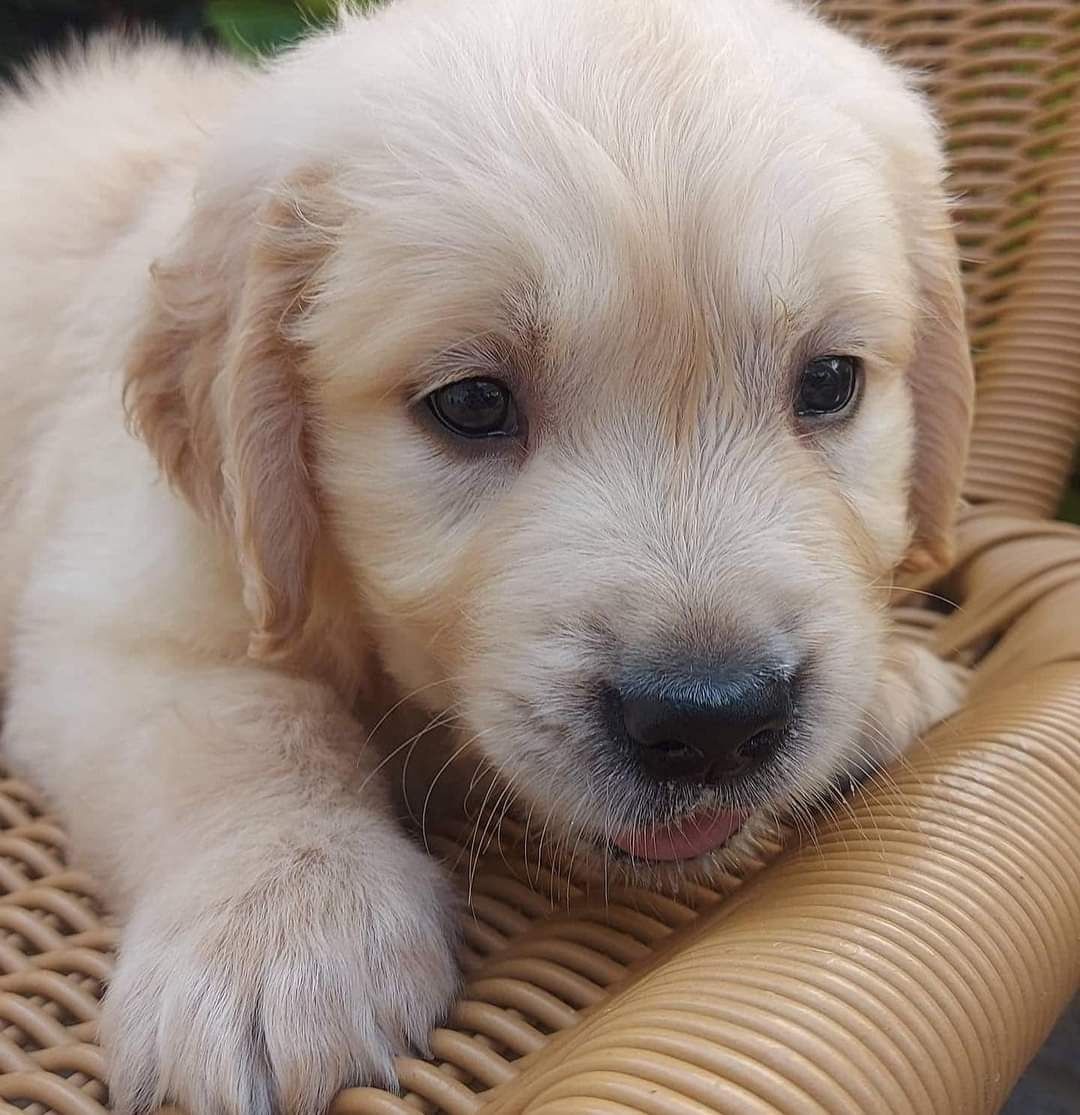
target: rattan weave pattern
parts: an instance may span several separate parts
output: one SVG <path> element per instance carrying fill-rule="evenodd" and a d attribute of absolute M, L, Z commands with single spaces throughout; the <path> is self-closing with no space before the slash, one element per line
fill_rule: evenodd
<path fill-rule="evenodd" d="M 1080 762 L 1080 531 L 1039 519 L 1055 505 L 1080 421 L 1080 139 L 1072 97 L 1080 74 L 1080 4 L 1063 0 L 830 0 L 822 10 L 924 72 L 948 129 L 979 379 L 977 422 L 967 494 L 979 506 L 964 522 L 959 561 L 944 591 L 965 606 L 947 617 L 910 608 L 906 617 L 947 654 L 980 661 L 971 708 L 935 734 L 933 748 L 825 827 L 817 845 L 793 852 L 721 904 L 718 891 L 692 890 L 675 900 L 635 889 L 589 896 L 577 880 L 516 865 L 510 850 L 488 853 L 477 872 L 465 924 L 467 989 L 447 1025 L 432 1036 L 433 1061 L 400 1060 L 403 1097 L 372 1089 L 349 1089 L 334 1104 L 335 1115 L 409 1115 L 413 1113 L 760 1115 L 986 1115 L 994 1110 L 1080 978 Z M 107 1108 L 104 1066 L 94 1034 L 113 938 L 88 879 L 65 867 L 63 834 L 28 786 L 0 781 L 0 1113 L 101 1115 Z M 453 858 L 457 845 L 449 836 L 435 850 Z"/>
<path fill-rule="evenodd" d="M 1075 97 L 1080 75 L 1080 6 L 1073 0 L 826 0 L 820 8 L 843 26 L 887 49 L 890 55 L 923 75 L 947 132 L 960 247 L 966 261 L 966 286 L 978 384 L 976 430 L 966 492 L 972 500 L 1005 502 L 1043 514 L 1053 514 L 1067 475 L 1080 419 L 1080 379 L 1075 358 L 1080 345 L 1080 135 Z"/>
<path fill-rule="evenodd" d="M 103 921 L 90 878 L 67 869 L 64 860 L 65 835 L 46 814 L 34 790 L 15 780 L 0 780 L 0 1112 L 20 1110 L 37 1114 L 51 1110 L 73 1115 L 101 1115 L 106 1097 L 102 1053 L 96 1042 L 98 1003 L 108 971 L 116 933 Z"/>
<path fill-rule="evenodd" d="M 542 1048 L 550 1034 L 573 1026 L 582 1010 L 596 1004 L 636 966 L 650 961 L 663 939 L 720 899 L 720 891 L 691 887 L 677 900 L 642 890 L 612 887 L 591 901 L 581 880 L 522 863 L 515 875 L 504 861 L 506 847 L 514 844 L 513 821 L 503 824 L 503 845 L 486 853 L 472 879 L 470 908 L 463 919 L 465 968 L 473 977 L 448 1026 L 432 1035 L 432 1050 L 442 1069 L 415 1059 L 401 1059 L 398 1068 L 402 1084 L 438 1101 L 448 1113 L 476 1110 L 476 1092 L 513 1078 L 513 1060 Z M 63 1115 L 100 1115 L 107 1100 L 103 1057 L 95 1041 L 98 1004 L 111 963 L 116 931 L 107 925 L 89 879 L 64 866 L 64 833 L 44 814 L 38 796 L 22 782 L 6 778 L 0 788 L 0 1111 L 59 1112 Z M 339 1101 L 335 1111 L 416 1110 L 414 1106 L 382 1093 L 356 1090 Z M 432 839 L 433 852 L 458 861 L 464 841 L 446 837 Z"/>

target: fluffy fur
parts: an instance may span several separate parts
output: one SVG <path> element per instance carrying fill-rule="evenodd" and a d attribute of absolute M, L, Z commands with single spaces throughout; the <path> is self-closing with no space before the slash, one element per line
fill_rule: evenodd
<path fill-rule="evenodd" d="M 943 665 L 891 636 L 885 599 L 896 568 L 946 561 L 967 436 L 971 375 L 937 131 L 923 102 L 886 63 L 781 0 L 401 0 L 367 20 L 352 16 L 261 71 L 152 44 L 99 43 L 74 61 L 41 67 L 0 108 L 0 523 L 0 666 L 6 698 L 3 741 L 9 761 L 48 790 L 127 923 L 105 1014 L 116 1111 L 133 1113 L 173 1098 L 197 1115 L 318 1111 L 344 1082 L 389 1078 L 391 1053 L 423 1038 L 451 1001 L 455 985 L 452 885 L 398 825 L 358 711 L 399 697 L 445 719 L 551 829 L 600 854 L 613 833 L 705 807 L 754 807 L 751 823 L 709 863 L 732 856 L 778 813 L 819 796 L 846 771 L 891 758 L 958 696 Z M 746 651 L 811 663 L 796 734 L 759 780 L 735 791 L 653 793 L 597 727 L 595 686 L 621 665 Z M 418 400 L 441 383 L 490 370 L 511 381 L 529 418 L 528 445 L 473 453 L 433 427 Z M 809 357 L 840 351 L 865 361 L 866 387 L 852 419 L 814 432 L 792 420 L 792 379 Z"/>

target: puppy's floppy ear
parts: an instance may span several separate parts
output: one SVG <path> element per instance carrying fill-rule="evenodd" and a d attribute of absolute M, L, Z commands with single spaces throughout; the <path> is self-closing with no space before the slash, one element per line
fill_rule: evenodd
<path fill-rule="evenodd" d="M 973 411 L 974 377 L 965 323 L 964 302 L 957 251 L 943 190 L 936 186 L 916 202 L 922 214 L 913 238 L 912 257 L 918 285 L 919 315 L 916 341 L 908 378 L 914 398 L 916 438 L 910 502 L 913 539 L 903 568 L 916 572 L 945 567 L 952 561 L 954 522 L 959 506 Z"/>
<path fill-rule="evenodd" d="M 202 516 L 227 531 L 234 540 L 243 577 L 245 603 L 254 621 L 249 653 L 260 658 L 280 657 L 300 634 L 309 613 L 312 573 L 319 532 L 318 502 L 312 479 L 312 423 L 303 374 L 306 352 L 296 335 L 306 296 L 327 253 L 326 224 L 310 215 L 324 200 L 325 176 L 312 174 L 288 184 L 255 206 L 225 198 L 205 198 L 196 208 L 177 253 L 153 268 L 154 301 L 133 347 L 126 372 L 125 401 L 131 421 L 156 456 L 166 477 Z"/>

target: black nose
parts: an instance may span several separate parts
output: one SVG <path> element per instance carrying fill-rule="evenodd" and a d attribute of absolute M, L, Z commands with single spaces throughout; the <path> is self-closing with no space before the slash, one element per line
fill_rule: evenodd
<path fill-rule="evenodd" d="M 718 784 L 746 775 L 773 755 L 793 712 L 793 674 L 776 665 L 738 665 L 696 675 L 646 675 L 619 687 L 624 730 L 644 769 L 655 779 Z"/>

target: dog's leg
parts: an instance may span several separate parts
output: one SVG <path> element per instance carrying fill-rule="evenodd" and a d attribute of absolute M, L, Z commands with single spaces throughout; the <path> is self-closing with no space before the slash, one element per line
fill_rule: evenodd
<path fill-rule="evenodd" d="M 325 688 L 253 666 L 195 667 L 162 657 L 58 648 L 40 677 L 16 670 L 4 741 L 19 766 L 50 788 L 72 828 L 74 840 L 127 908 L 118 964 L 106 998 L 104 1033 L 110 1056 L 112 1109 L 124 1113 L 149 1111 L 168 1098 L 196 1115 L 315 1115 L 343 1084 L 391 1078 L 391 1056 L 410 1042 L 422 1043 L 451 1000 L 456 985 L 454 898 L 443 870 L 400 832 L 356 723 Z"/>
<path fill-rule="evenodd" d="M 891 638 L 875 704 L 867 713 L 867 725 L 860 741 L 860 753 L 855 767 L 883 766 L 904 753 L 930 728 L 956 711 L 962 704 L 967 691 L 967 681 L 963 670 L 941 659 L 927 647 L 898 633 Z"/>

